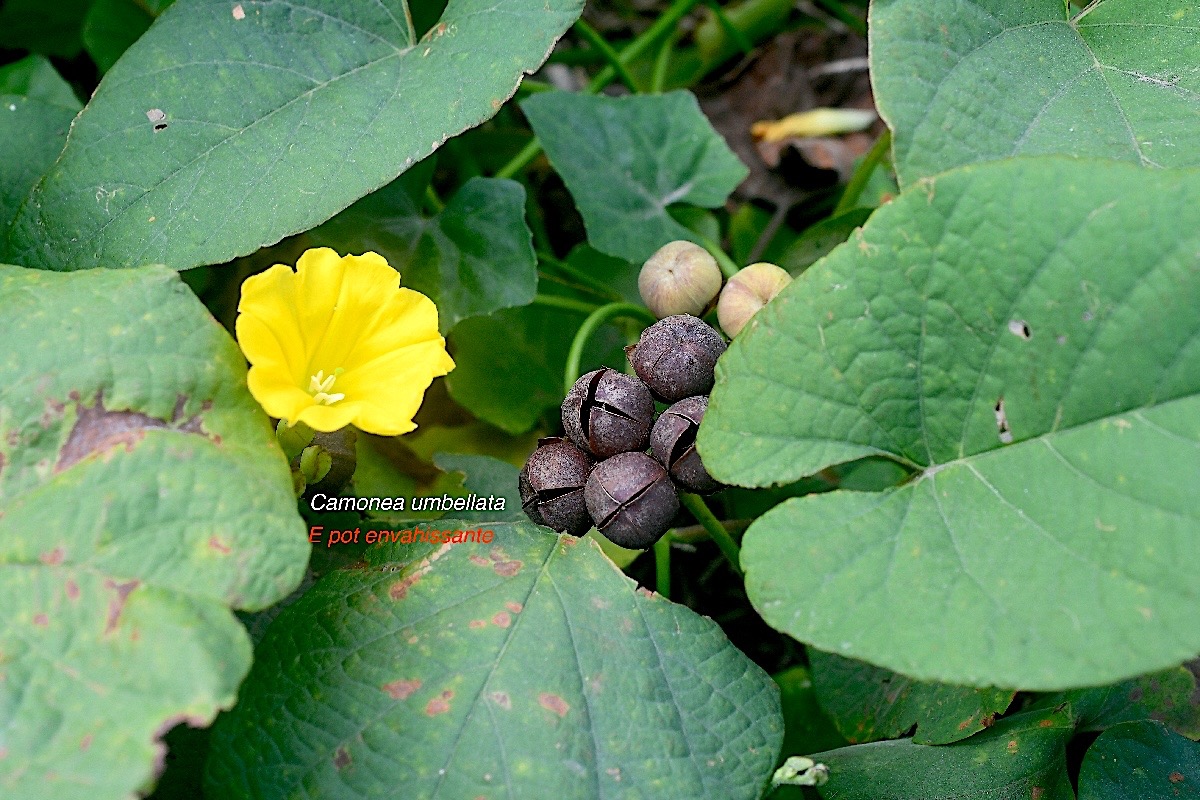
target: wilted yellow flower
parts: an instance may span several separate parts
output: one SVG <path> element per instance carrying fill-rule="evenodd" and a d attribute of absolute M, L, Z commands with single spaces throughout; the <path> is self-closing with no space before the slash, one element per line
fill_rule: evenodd
<path fill-rule="evenodd" d="M 307 250 L 298 260 L 295 271 L 281 263 L 247 279 L 242 286 L 235 335 L 250 365 L 248 380 L 250 392 L 269 414 L 294 425 L 299 421 L 318 431 L 330 432 L 352 423 L 359 429 L 382 435 L 397 435 L 415 429 L 412 421 L 432 380 L 455 368 L 438 329 L 437 308 L 428 297 L 399 285 L 400 275 L 377 253 L 341 257 L 328 247 Z"/>

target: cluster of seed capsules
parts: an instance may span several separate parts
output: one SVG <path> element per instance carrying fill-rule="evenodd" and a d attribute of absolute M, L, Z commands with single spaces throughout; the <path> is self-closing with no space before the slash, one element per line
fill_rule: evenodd
<path fill-rule="evenodd" d="M 727 347 L 720 333 L 693 315 L 673 315 L 647 328 L 627 353 L 636 377 L 607 367 L 584 374 L 569 391 L 561 407 L 565 437 L 543 438 L 519 475 L 523 509 L 534 522 L 579 536 L 593 526 L 616 544 L 633 549 L 649 548 L 669 529 L 679 510 L 678 490 L 706 494 L 721 488 L 705 469 L 695 448 L 696 435 L 709 401 L 716 361 Z M 656 419 L 655 399 L 669 405 Z"/>
<path fill-rule="evenodd" d="M 706 471 L 694 443 L 709 401 L 716 361 L 726 348 L 724 338 L 698 316 L 715 305 L 720 328 L 732 339 L 792 278 L 773 263 L 751 264 L 725 282 L 714 258 L 702 248 L 686 240 L 667 243 L 645 263 L 639 275 L 639 291 L 645 304 L 661 320 L 647 329 L 627 353 L 636 378 L 606 367 L 583 375 L 570 390 L 561 408 L 566 437 L 543 438 L 519 475 L 523 508 L 532 521 L 579 536 L 593 525 L 612 541 L 627 548 L 648 549 L 669 529 L 679 510 L 678 491 L 707 494 L 722 488 Z M 668 406 L 656 420 L 656 400 Z"/>

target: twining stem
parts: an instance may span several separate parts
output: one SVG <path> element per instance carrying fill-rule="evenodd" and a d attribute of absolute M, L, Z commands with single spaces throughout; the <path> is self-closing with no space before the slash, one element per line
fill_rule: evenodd
<path fill-rule="evenodd" d="M 733 277 L 741 269 L 737 265 L 723 249 L 716 243 L 692 231 L 699 238 L 699 242 L 715 259 L 722 273 L 726 279 Z"/>
<path fill-rule="evenodd" d="M 703 0 L 675 0 L 671 7 L 648 28 L 620 51 L 617 55 L 617 62 L 623 65 L 633 60 L 665 34 L 674 30 L 677 23 Z M 541 143 L 535 137 L 518 153 L 495 173 L 496 178 L 511 178 L 528 166 L 542 151 Z M 585 89 L 585 93 L 594 94 L 600 92 L 618 75 L 611 62 L 597 74 Z"/>
<path fill-rule="evenodd" d="M 625 317 L 653 324 L 658 319 L 645 307 L 623 302 L 614 302 L 595 309 L 583 322 L 571 343 L 564 372 L 564 394 L 568 393 L 580 376 L 580 367 L 584 348 L 594 332 L 612 318 Z"/>
<path fill-rule="evenodd" d="M 603 307 L 590 303 L 572 298 L 538 293 L 532 300 L 531 304 L 588 314 L 592 314 Z"/>
<path fill-rule="evenodd" d="M 621 62 L 626 63 L 633 60 L 658 41 L 660 37 L 674 30 L 677 24 L 701 2 L 701 0 L 675 0 L 669 8 L 648 28 L 620 51 L 619 58 Z M 607 66 L 598 73 L 588 85 L 587 90 L 591 93 L 599 92 L 613 80 L 616 74 L 612 66 Z"/>
<path fill-rule="evenodd" d="M 596 279 L 586 272 L 544 250 L 539 250 L 536 255 L 539 261 L 554 268 L 584 285 L 592 292 L 604 297 L 609 300 L 616 301 L 621 300 L 620 295 L 607 284 Z"/>
<path fill-rule="evenodd" d="M 670 595 L 670 548 L 671 536 L 669 532 L 659 539 L 654 546 L 656 577 L 656 592 L 663 597 L 669 599 Z"/>
<path fill-rule="evenodd" d="M 582 18 L 576 21 L 574 27 L 576 32 L 602 55 L 610 67 L 630 91 L 636 94 L 639 90 L 633 77 L 629 72 L 620 56 L 600 33 Z"/>
<path fill-rule="evenodd" d="M 665 38 L 656 57 L 651 80 L 650 92 L 655 94 L 662 93 L 665 85 L 672 54 L 677 37 L 677 32 L 672 32 L 672 34 Z"/>
<path fill-rule="evenodd" d="M 857 205 L 867 184 L 878 165 L 886 158 L 891 146 L 892 138 L 890 129 L 885 129 L 852 175 L 841 197 L 832 214 L 835 217 L 854 209 Z"/>
<path fill-rule="evenodd" d="M 533 138 L 507 163 L 493 175 L 497 178 L 512 178 L 530 164 L 542 152 L 542 146 L 537 138 Z"/>
<path fill-rule="evenodd" d="M 738 545 L 723 525 L 715 516 L 702 498 L 695 494 L 680 492 L 679 497 L 683 506 L 689 510 L 717 545 L 731 565 L 733 569 L 739 576 L 743 574 L 740 565 L 740 550 Z"/>

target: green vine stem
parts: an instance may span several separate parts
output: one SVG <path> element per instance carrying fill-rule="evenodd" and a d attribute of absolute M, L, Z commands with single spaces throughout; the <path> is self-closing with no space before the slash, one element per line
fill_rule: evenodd
<path fill-rule="evenodd" d="M 833 212 L 832 217 L 837 217 L 855 208 L 873 173 L 878 165 L 886 158 L 891 146 L 892 138 L 890 129 L 885 129 L 868 152 L 851 177 L 838 203 Z"/>
<path fill-rule="evenodd" d="M 715 259 L 722 273 L 726 279 L 733 277 L 736 273 L 740 271 L 740 267 L 730 258 L 718 244 L 692 231 L 699 241 L 699 244 L 707 250 Z"/>
<path fill-rule="evenodd" d="M 702 0 L 675 0 L 671 7 L 648 28 L 631 42 L 616 55 L 617 63 L 623 65 L 637 57 L 664 35 L 673 31 L 680 20 L 694 9 Z M 512 178 L 530 164 L 542 151 L 541 143 L 535 137 L 518 153 L 495 173 L 496 178 Z M 595 76 L 585 89 L 587 93 L 595 94 L 603 90 L 617 75 L 616 70 L 611 62 Z M 608 44 L 609 51 L 614 49 Z"/>
<path fill-rule="evenodd" d="M 604 37 L 593 27 L 582 18 L 576 21 L 574 27 L 576 32 L 602 55 L 610 67 L 630 91 L 636 94 L 639 90 L 635 80 L 626 67 L 621 55 L 617 53 Z"/>
<path fill-rule="evenodd" d="M 669 533 L 659 539 L 654 546 L 656 578 L 656 592 L 664 598 L 670 599 L 670 584 L 671 534 Z"/>
<path fill-rule="evenodd" d="M 619 60 L 624 64 L 636 58 L 653 45 L 663 36 L 675 30 L 676 25 L 703 0 L 676 0 L 669 8 L 648 28 L 620 51 Z M 616 73 L 611 65 L 601 70 L 589 84 L 586 90 L 592 93 L 599 92 L 616 78 Z"/>
<path fill-rule="evenodd" d="M 702 498 L 695 494 L 680 492 L 679 497 L 683 506 L 689 510 L 717 545 L 731 565 L 736 574 L 743 575 L 740 565 L 740 548 L 721 522 L 716 518 Z"/>
<path fill-rule="evenodd" d="M 532 299 L 531 304 L 581 313 L 591 314 L 604 307 L 584 301 L 571 298 L 539 293 Z"/>
<path fill-rule="evenodd" d="M 568 393 L 580 376 L 580 367 L 584 348 L 592 335 L 601 325 L 614 318 L 625 317 L 653 324 L 658 319 L 645 307 L 623 302 L 614 302 L 595 309 L 583 322 L 572 341 L 568 354 L 564 375 L 564 394 Z"/>

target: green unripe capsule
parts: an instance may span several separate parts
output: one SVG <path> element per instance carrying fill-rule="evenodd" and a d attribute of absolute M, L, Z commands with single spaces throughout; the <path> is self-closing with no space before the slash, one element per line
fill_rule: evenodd
<path fill-rule="evenodd" d="M 715 259 L 703 248 L 689 241 L 674 241 L 662 247 L 646 261 L 639 274 L 638 285 L 640 295 L 644 303 L 659 319 L 680 314 L 699 316 L 708 308 L 721 289 L 722 275 Z"/>
<path fill-rule="evenodd" d="M 722 292 L 717 306 L 718 321 L 723 331 L 731 338 L 735 337 L 749 322 L 753 316 L 785 287 L 792 279 L 789 273 L 776 265 L 764 262 L 759 262 L 746 267 L 731 277 Z"/>

